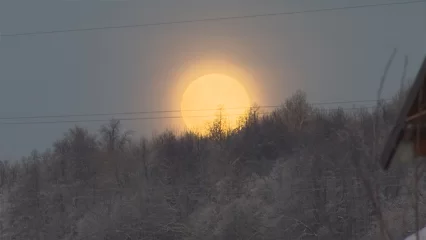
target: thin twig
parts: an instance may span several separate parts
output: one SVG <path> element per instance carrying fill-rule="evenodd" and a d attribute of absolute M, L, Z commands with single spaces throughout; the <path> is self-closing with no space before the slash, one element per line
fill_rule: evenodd
<path fill-rule="evenodd" d="M 404 58 L 404 65 L 402 74 L 400 82 L 400 91 L 402 92 L 404 90 L 405 86 L 406 75 L 408 64 L 408 58 L 407 54 Z"/>
<path fill-rule="evenodd" d="M 389 70 L 397 52 L 395 47 L 385 67 L 385 69 L 380 81 L 379 88 L 377 92 L 377 110 L 375 118 L 373 122 L 374 137 L 373 144 L 373 161 L 376 162 L 378 150 L 378 144 L 379 122 L 380 118 L 379 117 L 379 113 L 381 105 L 381 97 L 385 81 L 386 81 Z M 375 205 L 379 215 L 380 227 L 383 240 L 384 239 L 389 239 L 391 238 L 385 221 L 383 217 L 382 209 L 380 205 L 380 200 L 376 193 L 374 195 L 375 189 L 369 189 L 371 200 L 375 202 L 372 203 Z M 377 192 L 377 186 L 376 189 Z"/>

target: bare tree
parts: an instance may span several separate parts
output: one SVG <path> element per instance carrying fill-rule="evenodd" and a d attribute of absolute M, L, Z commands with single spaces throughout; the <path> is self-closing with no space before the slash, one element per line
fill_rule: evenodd
<path fill-rule="evenodd" d="M 101 140 L 101 145 L 105 147 L 104 148 L 110 152 L 113 152 L 117 150 L 123 151 L 125 146 L 130 142 L 131 131 L 127 131 L 123 132 L 122 130 L 122 126 L 119 120 L 116 120 L 112 119 L 107 125 L 103 125 L 100 130 Z"/>

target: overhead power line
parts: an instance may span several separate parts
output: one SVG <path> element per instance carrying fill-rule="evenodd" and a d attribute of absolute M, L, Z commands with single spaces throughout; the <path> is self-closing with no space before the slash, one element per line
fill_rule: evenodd
<path fill-rule="evenodd" d="M 88 119 L 86 120 L 61 120 L 43 121 L 39 121 L 7 122 L 0 122 L 0 125 L 26 125 L 45 124 L 49 124 L 72 123 L 79 123 L 102 122 L 107 122 L 111 119 Z M 113 118 L 116 120 L 123 121 L 146 120 L 170 119 L 181 119 L 183 116 L 160 116 L 156 117 L 144 117 L 122 118 Z M 337 108 L 323 109 L 329 111 L 341 109 L 342 110 L 350 110 L 371 109 L 376 106 L 370 106 L 368 107 L 361 107 L 341 108 Z M 202 116 L 188 116 L 185 118 L 208 118 L 215 117 L 218 115 L 206 115 Z M 225 116 L 243 116 L 246 114 L 229 114 Z M 273 112 L 264 112 L 262 113 L 257 113 L 260 115 L 267 115 Z"/>
<path fill-rule="evenodd" d="M 215 111 L 220 109 L 216 108 L 214 109 L 204 109 L 182 110 L 168 110 L 146 111 L 135 111 L 123 112 L 101 113 L 74 114 L 50 115 L 26 116 L 6 116 L 0 117 L 0 120 L 12 120 L 35 119 L 63 118 L 82 117 L 86 117 L 105 116 L 128 115 L 156 114 L 172 113 L 189 112 Z M 375 102 L 378 100 L 354 100 L 352 101 L 343 101 L 321 102 L 315 102 L 311 105 L 324 105 L 339 104 L 358 103 Z M 265 105 L 263 106 L 258 106 L 259 108 L 264 109 L 277 108 L 282 105 Z M 232 108 L 225 108 L 225 110 L 231 110 L 246 109 L 246 107 L 236 107 Z M 391 99 L 384 99 L 385 102 Z"/>
<path fill-rule="evenodd" d="M 4 125 L 8 125 L 37 124 L 44 124 L 65 123 L 71 123 L 92 122 L 106 122 L 111 120 L 105 119 L 89 119 L 87 120 L 59 120 L 47 121 L 27 122 L 0 122 L 0 124 Z M 138 120 L 145 120 L 166 119 L 176 119 L 183 118 L 180 116 L 161 116 L 157 117 L 144 117 L 124 118 L 115 118 L 113 119 L 123 121 Z M 190 116 L 190 118 L 208 118 L 213 116 L 211 115 L 208 115 L 204 116 Z M 242 113 L 238 115 L 242 116 Z"/>
<path fill-rule="evenodd" d="M 64 33 L 83 32 L 87 32 L 103 30 L 123 29 L 128 28 L 137 28 L 157 26 L 167 25 L 184 24 L 194 23 L 209 22 L 231 20 L 246 19 L 264 17 L 280 16 L 287 15 L 306 14 L 331 11 L 352 10 L 366 8 L 381 7 L 402 5 L 422 3 L 426 2 L 425 0 L 412 0 L 414 1 L 409 1 L 386 3 L 369 4 L 361 5 L 340 7 L 315 9 L 309 10 L 293 11 L 273 13 L 258 14 L 237 16 L 196 19 L 188 20 L 174 21 L 158 22 L 154 23 L 136 24 L 127 25 L 109 26 L 97 27 L 85 28 L 63 29 L 43 31 L 26 32 L 18 33 L 10 33 L 2 34 L 1 37 L 14 37 L 36 35 L 42 35 Z"/>

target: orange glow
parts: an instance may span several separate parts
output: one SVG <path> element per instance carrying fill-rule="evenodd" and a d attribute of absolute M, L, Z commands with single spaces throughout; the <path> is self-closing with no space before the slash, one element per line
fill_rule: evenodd
<path fill-rule="evenodd" d="M 181 113 L 186 126 L 191 130 L 202 132 L 206 131 L 206 124 L 213 121 L 217 116 L 219 108 L 222 108 L 222 116 L 227 120 L 230 128 L 234 128 L 237 126 L 238 120 L 248 109 L 252 103 L 246 90 L 242 84 L 236 80 L 226 75 L 218 74 L 209 74 L 200 77 L 189 84 L 182 97 L 181 106 Z"/>

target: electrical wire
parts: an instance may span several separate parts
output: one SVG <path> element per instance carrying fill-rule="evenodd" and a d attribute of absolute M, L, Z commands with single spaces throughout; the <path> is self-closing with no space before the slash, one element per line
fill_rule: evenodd
<path fill-rule="evenodd" d="M 57 118 L 85 117 L 104 116 L 127 115 L 157 114 L 170 113 L 191 112 L 214 111 L 220 110 L 219 108 L 214 109 L 209 109 L 177 110 L 168 110 L 146 111 L 137 111 L 121 112 L 99 113 L 75 114 L 51 115 L 26 116 L 15 116 L 17 117 L 10 116 L 6 116 L 0 117 L 0 120 L 11 120 L 34 119 Z M 378 100 L 353 100 L 351 101 L 343 101 L 321 102 L 315 102 L 311 104 L 316 106 L 320 105 L 343 104 L 354 103 L 359 103 L 374 102 Z M 282 105 L 265 105 L 263 106 L 259 106 L 260 109 L 264 109 L 277 108 Z M 225 108 L 226 110 L 230 110 L 247 109 L 247 107 L 237 107 L 233 108 Z M 384 101 L 388 101 L 392 99 L 384 99 Z"/>
<path fill-rule="evenodd" d="M 78 123 L 101 122 L 107 122 L 112 119 L 88 119 L 86 120 L 62 120 L 42 121 L 38 121 L 6 122 L 0 122 L 0 125 L 22 125 L 43 124 L 47 124 L 70 123 Z M 184 117 L 180 116 L 159 116 L 157 117 L 145 117 L 123 118 L 112 118 L 115 120 L 121 121 L 148 120 L 171 119 L 180 119 Z M 345 110 L 350 110 L 371 109 L 376 106 L 368 106 L 366 107 L 359 107 L 343 108 L 339 108 L 321 109 L 321 111 Z M 187 116 L 184 118 L 208 118 L 215 117 L 218 115 L 206 115 L 202 116 Z M 228 114 L 225 116 L 244 116 L 247 114 Z M 271 112 L 261 112 L 257 115 L 267 115 L 273 113 Z"/>
<path fill-rule="evenodd" d="M 41 31 L 28 32 L 14 33 L 9 33 L 1 34 L 1 37 L 5 38 L 10 37 L 31 36 L 36 35 L 44 35 L 64 33 L 87 32 L 105 30 L 123 29 L 149 27 L 160 26 L 165 25 L 184 24 L 205 22 L 209 22 L 231 20 L 246 19 L 263 17 L 267 17 L 287 15 L 306 14 L 322 12 L 335 11 L 350 10 L 366 8 L 381 7 L 402 5 L 422 3 L 426 3 L 426 0 L 412 0 L 414 1 L 409 1 L 386 3 L 367 4 L 363 5 L 349 6 L 343 7 L 325 8 L 308 10 L 294 11 L 273 13 L 259 14 L 237 16 L 209 18 L 188 20 L 174 21 L 152 23 L 138 24 L 128 25 L 108 26 L 98 27 L 84 28 L 64 29 Z"/>

